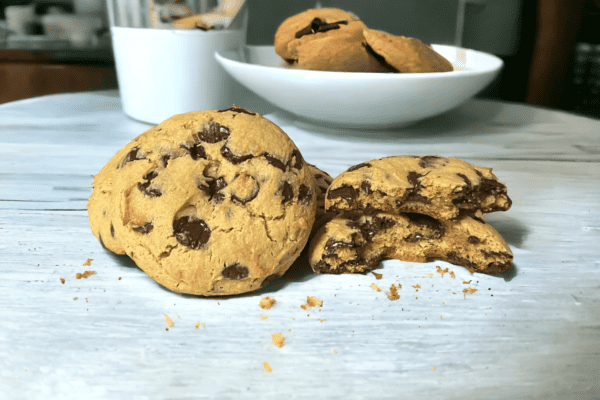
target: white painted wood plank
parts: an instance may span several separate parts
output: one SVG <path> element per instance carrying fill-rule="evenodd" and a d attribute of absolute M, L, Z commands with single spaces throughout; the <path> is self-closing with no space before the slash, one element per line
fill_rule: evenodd
<path fill-rule="evenodd" d="M 268 115 L 291 135 L 306 158 L 334 175 L 359 162 L 392 154 L 435 154 L 456 156 L 490 168 L 506 183 L 514 203 L 512 210 L 487 218 L 505 237 L 515 252 L 515 272 L 499 277 L 471 274 L 463 268 L 439 261 L 425 264 L 384 261 L 379 271 L 384 277 L 377 281 L 372 274 L 352 276 L 315 276 L 300 262 L 277 282 L 259 292 L 237 297 L 208 299 L 171 293 L 153 282 L 128 259 L 105 251 L 90 233 L 85 205 L 91 190 L 91 178 L 120 147 L 149 127 L 123 116 L 115 91 L 54 96 L 0 105 L 0 388 L 0 398 L 35 399 L 307 398 L 384 399 L 411 398 L 594 398 L 600 396 L 600 155 L 600 122 L 554 111 L 488 101 L 473 101 L 450 113 L 399 132 L 342 132 L 306 125 L 279 111 Z M 391 301 L 369 287 L 373 282 L 386 291 L 392 283 L 402 285 L 400 301 Z M 324 307 L 305 311 L 300 308 L 308 295 L 322 298 Z M 271 310 L 262 310 L 257 303 L 266 294 L 278 300 Z M 272 333 L 282 333 L 287 339 L 281 350 L 271 343 Z M 436 265 L 454 271 L 456 278 L 436 273 Z M 87 279 L 75 279 L 76 272 L 98 271 Z M 165 314 L 176 324 L 167 332 Z M 274 371 L 266 374 L 261 363 L 267 361 Z M 467 287 L 479 289 L 473 294 L 461 293 Z M 93 259 L 91 267 L 81 265 L 89 258 Z"/>

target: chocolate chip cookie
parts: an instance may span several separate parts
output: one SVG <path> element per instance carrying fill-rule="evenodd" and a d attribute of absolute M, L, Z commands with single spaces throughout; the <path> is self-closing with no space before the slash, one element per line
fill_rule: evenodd
<path fill-rule="evenodd" d="M 280 128 L 258 114 L 235 106 L 228 110 L 195 112 L 175 116 L 143 133 L 119 151 L 95 177 L 88 207 L 93 234 L 110 250 L 129 255 L 138 266 L 159 283 L 176 292 L 208 296 L 237 294 L 259 289 L 283 274 L 298 256 L 306 243 L 314 221 L 316 209 L 315 181 L 310 168 L 293 142 Z M 110 243 L 104 238 L 110 234 Z M 102 219 L 105 210 L 109 213 Z"/>
<path fill-rule="evenodd" d="M 386 64 L 394 68 L 397 72 L 404 73 L 435 72 L 448 72 L 453 70 L 452 64 L 430 46 L 415 38 L 400 36 L 396 36 L 382 31 L 370 29 L 366 29 L 363 33 L 366 42 L 370 49 L 377 55 L 382 58 Z"/>
<path fill-rule="evenodd" d="M 479 216 L 483 213 L 508 210 L 512 203 L 507 194 L 506 186 L 497 179 L 490 168 L 477 167 L 459 159 L 434 156 L 394 156 L 365 162 L 352 167 L 335 178 L 328 190 L 324 209 L 338 213 L 347 210 L 360 210 L 366 213 L 382 212 L 394 214 L 404 212 L 422 213 L 437 219 L 448 220 L 464 215 Z"/>
<path fill-rule="evenodd" d="M 311 237 L 316 233 L 318 229 L 334 215 L 334 213 L 326 213 L 324 205 L 326 193 L 333 179 L 328 173 L 309 163 L 309 168 L 315 179 L 316 187 L 315 185 L 317 207 L 316 208 L 315 222 L 314 223 L 311 232 Z"/>
<path fill-rule="evenodd" d="M 505 272 L 511 268 L 513 256 L 509 247 L 500 234 L 490 225 L 480 218 L 467 216 L 458 220 L 450 221 L 439 220 L 423 214 L 411 213 L 390 214 L 384 213 L 366 214 L 356 211 L 350 211 L 337 216 L 320 228 L 310 245 L 309 260 L 314 273 L 362 273 L 376 268 L 382 259 L 395 259 L 414 262 L 425 262 L 435 260 L 443 260 L 466 267 L 472 272 L 495 274 Z"/>
<path fill-rule="evenodd" d="M 364 42 L 363 32 L 366 28 L 365 24 L 352 14 L 338 9 L 326 8 L 322 9 L 311 9 L 290 18 L 282 23 L 275 36 L 275 45 L 276 51 L 279 55 L 297 68 L 324 71 L 353 72 L 392 72 L 388 67 L 380 63 L 376 56 L 368 51 Z"/>

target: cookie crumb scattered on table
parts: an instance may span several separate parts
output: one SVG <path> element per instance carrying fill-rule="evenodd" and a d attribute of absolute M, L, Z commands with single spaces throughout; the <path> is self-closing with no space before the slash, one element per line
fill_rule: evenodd
<path fill-rule="evenodd" d="M 471 294 L 476 292 L 479 289 L 471 288 L 466 288 L 461 292 Z"/>
<path fill-rule="evenodd" d="M 371 272 L 375 277 L 378 280 L 382 279 L 382 274 L 381 274 L 371 271 Z"/>
<path fill-rule="evenodd" d="M 300 306 L 303 310 L 307 310 L 309 308 L 315 307 L 317 306 L 322 307 L 323 301 L 318 299 L 317 297 L 311 296 L 307 296 L 307 303 Z"/>
<path fill-rule="evenodd" d="M 449 272 L 448 268 L 443 269 L 443 270 L 438 266 L 436 266 L 436 271 L 442 275 L 442 279 L 444 276 L 444 274 Z"/>
<path fill-rule="evenodd" d="M 89 258 L 81 265 L 85 266 L 89 266 L 91 265 L 91 261 L 93 261 L 93 259 Z"/>
<path fill-rule="evenodd" d="M 263 363 L 263 367 L 265 371 L 265 372 L 270 373 L 272 372 L 272 369 L 268 363 L 269 362 L 264 361 Z"/>
<path fill-rule="evenodd" d="M 266 296 L 260 300 L 259 305 L 262 309 L 270 309 L 276 302 L 276 300 L 268 296 Z"/>
<path fill-rule="evenodd" d="M 64 284 L 65 284 L 65 279 L 64 278 L 60 278 L 61 283 Z"/>
<path fill-rule="evenodd" d="M 264 320 L 268 318 L 268 316 L 264 315 L 259 316 L 261 317 L 261 320 Z"/>
<path fill-rule="evenodd" d="M 166 321 L 169 327 L 174 327 L 174 324 L 172 320 L 168 315 L 163 313 L 164 316 L 165 314 Z M 167 329 L 168 331 L 168 328 Z"/>
<path fill-rule="evenodd" d="M 81 273 L 76 273 L 76 279 L 80 279 L 83 278 L 87 279 L 88 277 L 97 273 L 96 271 L 89 271 L 85 270 L 83 274 Z"/>
<path fill-rule="evenodd" d="M 272 340 L 273 344 L 277 346 L 278 348 L 282 348 L 284 346 L 285 342 L 285 337 L 280 333 L 274 333 L 276 334 L 272 334 Z"/>
<path fill-rule="evenodd" d="M 372 289 L 377 291 L 378 292 L 382 291 L 381 290 L 375 283 L 373 283 L 370 285 L 370 289 L 371 287 Z"/>
<path fill-rule="evenodd" d="M 397 288 L 395 284 L 392 284 L 390 287 L 389 291 L 386 291 L 386 294 L 389 299 L 393 301 L 396 300 L 397 300 L 401 297 L 400 296 L 397 292 Z"/>

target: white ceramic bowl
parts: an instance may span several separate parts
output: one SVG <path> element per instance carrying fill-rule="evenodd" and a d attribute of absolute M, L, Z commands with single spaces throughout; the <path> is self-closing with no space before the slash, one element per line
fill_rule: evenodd
<path fill-rule="evenodd" d="M 409 124 L 447 111 L 470 99 L 492 82 L 503 66 L 502 60 L 493 55 L 472 50 L 442 45 L 432 45 L 434 49 L 450 61 L 455 67 L 455 71 L 440 73 L 353 73 L 304 70 L 285 68 L 281 58 L 275 52 L 273 46 L 246 46 L 244 51 L 215 53 L 215 58 L 231 76 L 244 86 L 273 104 L 302 118 L 332 126 L 358 128 L 383 128 Z"/>

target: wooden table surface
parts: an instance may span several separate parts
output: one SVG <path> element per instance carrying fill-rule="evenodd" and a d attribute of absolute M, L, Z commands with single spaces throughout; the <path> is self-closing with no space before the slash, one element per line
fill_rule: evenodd
<path fill-rule="evenodd" d="M 117 256 L 103 249 L 89 229 L 86 208 L 93 177 L 119 148 L 150 127 L 124 116 L 116 90 L 48 96 L 0 105 L 0 389 L 2 399 L 321 399 L 398 399 L 437 398 L 600 399 L 600 121 L 555 111 L 487 100 L 472 100 L 444 115 L 395 131 L 342 131 L 310 125 L 274 108 L 254 108 L 278 124 L 290 135 L 307 160 L 334 175 L 359 162 L 395 154 L 433 154 L 456 157 L 492 169 L 507 186 L 514 205 L 508 212 L 491 214 L 487 219 L 506 238 L 515 255 L 514 270 L 501 276 L 480 275 L 441 261 L 422 264 L 385 260 L 377 272 L 384 276 L 378 281 L 373 274 L 334 276 L 310 274 L 301 263 L 263 291 L 230 298 L 204 298 L 173 293 L 153 282 L 125 256 Z M 390 301 L 384 292 L 393 284 L 401 284 L 400 300 Z M 301 309 L 309 295 L 323 300 L 322 307 Z M 259 302 L 267 294 L 278 302 L 268 311 L 259 307 Z M 272 333 L 285 336 L 284 347 L 273 345 Z M 88 269 L 97 273 L 86 278 L 75 278 Z M 370 288 L 374 282 L 382 291 Z"/>

